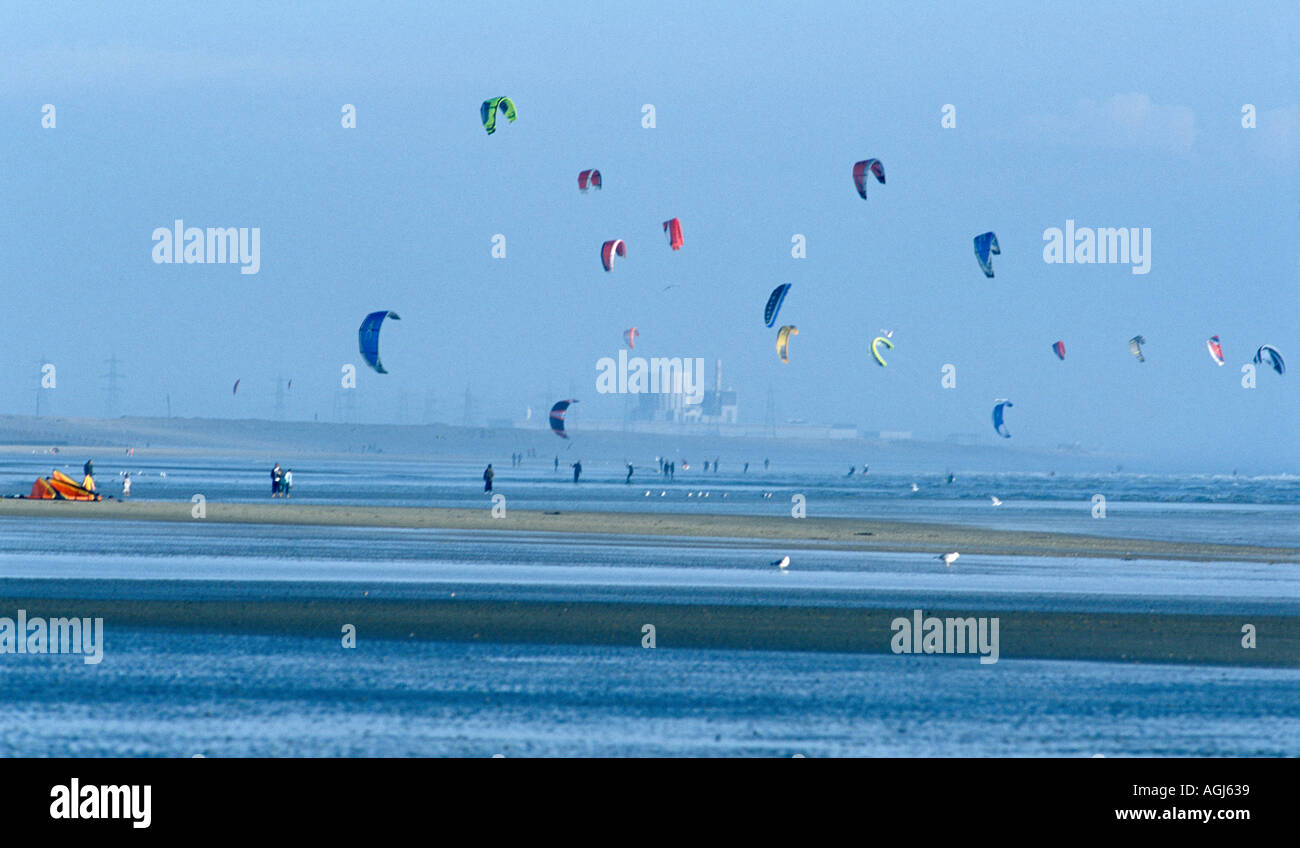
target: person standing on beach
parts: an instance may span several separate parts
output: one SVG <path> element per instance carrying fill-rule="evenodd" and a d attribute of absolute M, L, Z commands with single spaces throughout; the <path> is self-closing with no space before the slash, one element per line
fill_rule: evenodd
<path fill-rule="evenodd" d="M 483 479 L 485 483 L 484 492 L 492 492 L 493 479 L 495 473 L 490 462 L 483 473 Z"/>
<path fill-rule="evenodd" d="M 558 455 L 555 456 L 554 467 L 555 471 L 558 471 Z"/>
<path fill-rule="evenodd" d="M 278 497 L 280 492 L 282 477 L 282 473 L 279 465 L 277 461 L 271 471 L 271 479 L 272 489 L 271 498 Z"/>
<path fill-rule="evenodd" d="M 281 484 L 282 494 L 287 500 L 291 495 L 291 490 L 293 483 L 292 469 L 287 469 L 283 475 Z"/>
<path fill-rule="evenodd" d="M 627 465 L 627 476 L 624 484 L 630 484 L 631 479 L 633 475 L 634 469 L 633 464 L 629 462 Z"/>
<path fill-rule="evenodd" d="M 123 497 L 129 497 L 131 488 L 131 476 L 129 472 L 127 472 L 124 477 L 123 482 Z"/>
<path fill-rule="evenodd" d="M 580 460 L 572 464 L 573 472 L 573 481 L 575 484 L 579 482 L 579 479 L 582 469 L 581 461 Z"/>
<path fill-rule="evenodd" d="M 94 471 L 93 458 L 87 461 L 83 467 L 84 475 L 83 486 L 90 491 L 95 491 L 95 486 L 93 478 Z"/>

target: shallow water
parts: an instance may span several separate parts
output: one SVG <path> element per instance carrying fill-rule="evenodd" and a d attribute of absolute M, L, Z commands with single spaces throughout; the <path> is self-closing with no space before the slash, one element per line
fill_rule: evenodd
<path fill-rule="evenodd" d="M 1292 671 L 1010 660 L 982 667 L 973 658 L 362 641 L 347 651 L 335 640 L 149 631 L 123 631 L 101 666 L 86 666 L 74 657 L 28 657 L 0 664 L 6 697 L 0 708 L 0 755 L 248 756 L 965 756 L 1293 756 L 1300 753 L 1300 675 Z"/>
<path fill-rule="evenodd" d="M 95 582 L 145 581 L 131 586 L 133 595 L 168 600 L 202 596 L 243 583 L 280 583 L 279 593 L 295 594 L 311 583 L 313 597 L 351 596 L 359 585 L 388 597 L 427 597 L 457 590 L 463 598 L 495 600 L 511 599 L 797 603 L 853 606 L 896 600 L 904 605 L 954 603 L 975 608 L 1213 613 L 1300 614 L 1300 565 L 1241 562 L 1194 562 L 966 554 L 949 568 L 928 553 L 866 552 L 787 548 L 778 541 L 427 530 L 44 519 L 0 518 L 0 585 L 18 595 L 18 582 L 57 579 L 68 593 L 93 594 Z M 771 563 L 788 552 L 791 566 L 783 572 Z M 36 592 L 62 591 L 44 584 Z"/>

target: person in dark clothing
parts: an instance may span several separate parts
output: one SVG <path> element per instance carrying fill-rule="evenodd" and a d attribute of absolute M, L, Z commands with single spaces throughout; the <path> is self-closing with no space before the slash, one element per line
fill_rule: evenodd
<path fill-rule="evenodd" d="M 582 466 L 580 460 L 572 464 L 573 472 L 573 481 L 575 484 L 579 482 L 579 478 L 582 470 Z"/>
<path fill-rule="evenodd" d="M 495 473 L 491 464 L 489 463 L 483 473 L 483 479 L 485 483 L 485 492 L 492 492 L 493 480 Z"/>
<path fill-rule="evenodd" d="M 93 459 L 94 458 L 90 459 L 84 464 L 83 469 L 85 476 L 93 477 L 94 473 L 93 463 Z"/>
<path fill-rule="evenodd" d="M 554 463 L 554 468 L 557 472 L 558 470 L 558 455 L 556 455 Z"/>
<path fill-rule="evenodd" d="M 281 488 L 282 474 L 281 469 L 277 461 L 270 473 L 271 474 L 272 492 L 271 496 L 274 498 L 279 496 Z"/>
<path fill-rule="evenodd" d="M 627 463 L 627 476 L 624 484 L 630 484 L 630 482 L 634 472 L 634 467 L 632 463 Z"/>

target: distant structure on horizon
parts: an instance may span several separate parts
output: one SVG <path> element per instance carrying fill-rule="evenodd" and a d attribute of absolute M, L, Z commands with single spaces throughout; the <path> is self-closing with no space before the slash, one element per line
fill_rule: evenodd
<path fill-rule="evenodd" d="M 723 390 L 722 363 L 719 358 L 715 363 L 715 374 L 714 387 L 703 391 L 703 397 L 700 403 L 686 403 L 686 393 L 679 387 L 678 391 L 663 393 L 646 393 L 638 395 L 638 403 L 628 414 L 633 421 L 690 424 L 738 424 L 738 393 L 730 388 Z"/>

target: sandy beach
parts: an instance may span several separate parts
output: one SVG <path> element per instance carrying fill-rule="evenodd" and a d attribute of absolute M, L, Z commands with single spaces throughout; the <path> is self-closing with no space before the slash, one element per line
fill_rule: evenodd
<path fill-rule="evenodd" d="M 775 518 L 759 516 L 534 511 L 510 509 L 504 518 L 493 518 L 488 507 L 477 510 L 437 508 L 312 505 L 278 502 L 262 504 L 207 502 L 202 520 L 192 516 L 194 504 L 152 501 L 107 501 L 96 503 L 0 499 L 0 516 L 178 522 L 206 521 L 211 523 L 478 530 L 769 540 L 846 550 L 939 553 L 950 550 L 991 555 L 1124 558 L 1200 561 L 1300 562 L 1300 548 L 1195 543 L 991 529 L 954 525 L 838 518 Z"/>

